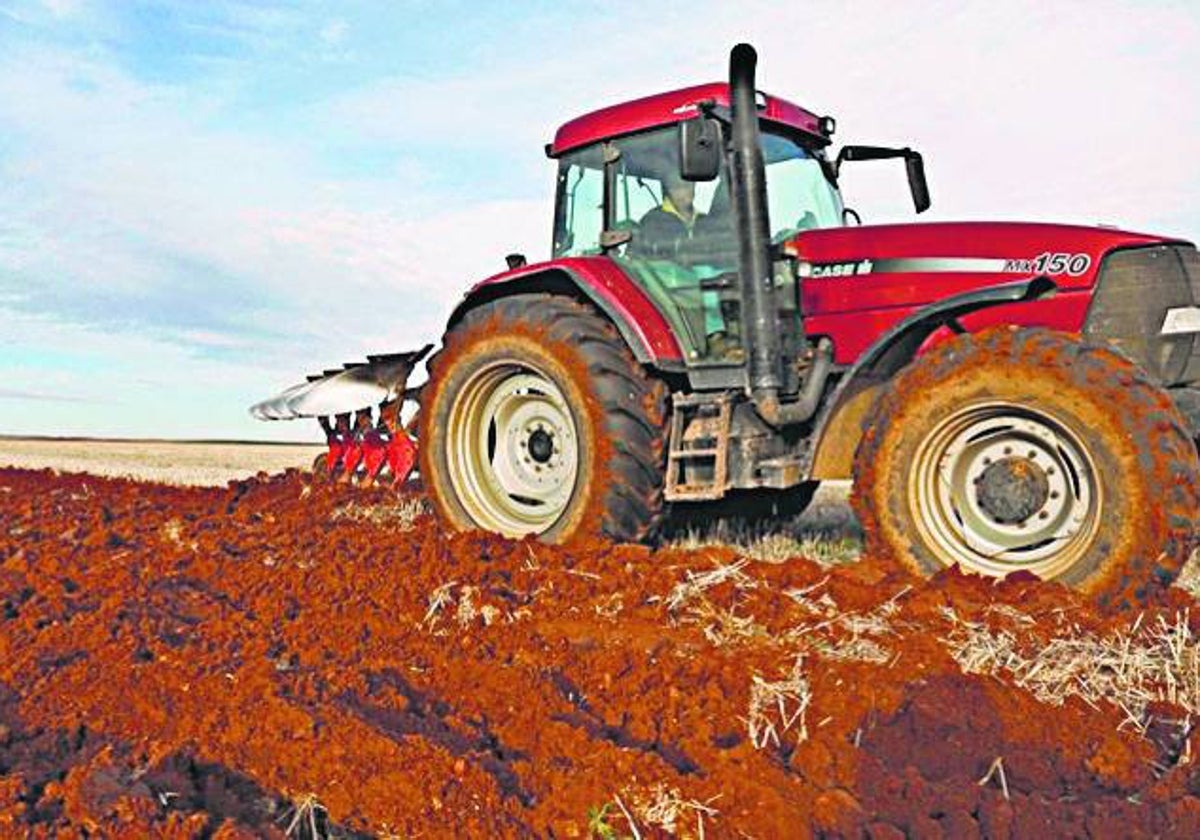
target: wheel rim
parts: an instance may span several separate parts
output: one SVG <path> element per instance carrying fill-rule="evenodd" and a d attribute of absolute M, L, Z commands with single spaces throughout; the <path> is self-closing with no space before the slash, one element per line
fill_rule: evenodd
<path fill-rule="evenodd" d="M 575 421 L 561 390 L 543 373 L 528 366 L 496 362 L 474 373 L 458 392 L 449 412 L 446 438 L 449 477 L 464 510 L 479 527 L 512 536 L 544 532 L 560 518 L 575 491 L 579 454 Z"/>
<path fill-rule="evenodd" d="M 1065 574 L 1087 550 L 1099 524 L 1103 501 L 1098 470 L 1086 446 L 1070 428 L 1051 414 L 1003 402 L 991 402 L 963 407 L 938 424 L 919 447 L 907 486 L 918 529 L 946 565 L 957 563 L 969 570 L 999 576 L 1023 569 L 1048 580 Z"/>

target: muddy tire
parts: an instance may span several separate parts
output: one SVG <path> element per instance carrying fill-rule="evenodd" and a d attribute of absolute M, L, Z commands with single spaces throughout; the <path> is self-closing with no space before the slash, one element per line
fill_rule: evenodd
<path fill-rule="evenodd" d="M 1025 571 L 1075 587 L 1105 607 L 1127 607 L 1143 602 L 1173 582 L 1193 547 L 1200 491 L 1196 449 L 1171 399 L 1127 359 L 1110 350 L 1049 330 L 1002 328 L 954 338 L 923 355 L 899 373 L 880 398 L 875 424 L 867 430 L 856 454 L 853 506 L 865 530 L 868 554 L 892 558 L 923 576 L 955 564 L 968 571 L 998 576 Z"/>
<path fill-rule="evenodd" d="M 642 540 L 655 525 L 661 513 L 665 435 L 665 387 L 642 370 L 615 329 L 592 309 L 567 298 L 545 295 L 517 295 L 483 305 L 471 311 L 445 335 L 443 349 L 431 359 L 419 417 L 420 470 L 431 501 L 442 518 L 457 529 L 481 528 L 514 537 L 535 533 L 547 542 L 563 542 L 582 536 L 606 536 L 621 540 Z"/>

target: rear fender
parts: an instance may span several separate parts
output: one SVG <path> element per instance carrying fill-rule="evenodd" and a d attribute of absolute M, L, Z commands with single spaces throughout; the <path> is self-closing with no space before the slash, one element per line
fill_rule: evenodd
<path fill-rule="evenodd" d="M 895 374 L 913 359 L 931 335 L 945 326 L 957 333 L 965 331 L 958 319 L 975 311 L 1001 305 L 1031 301 L 1052 296 L 1058 287 L 1048 277 L 1040 276 L 1026 280 L 988 287 L 948 298 L 920 309 L 885 333 L 870 346 L 845 374 L 817 418 L 807 477 L 818 480 L 851 479 L 853 458 L 869 420 L 871 410 L 882 390 Z"/>
<path fill-rule="evenodd" d="M 512 295 L 536 293 L 563 295 L 591 304 L 615 326 L 639 363 L 672 372 L 684 370 L 684 358 L 679 343 L 664 316 L 647 294 L 610 260 L 598 257 L 582 257 L 527 266 L 486 279 L 470 290 L 452 313 L 447 328 L 453 327 L 469 311 L 485 303 Z"/>

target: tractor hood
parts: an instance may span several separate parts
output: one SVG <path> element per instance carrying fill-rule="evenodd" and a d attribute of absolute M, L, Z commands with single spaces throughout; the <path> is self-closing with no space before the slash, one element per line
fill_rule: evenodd
<path fill-rule="evenodd" d="M 882 306 L 930 303 L 960 292 L 1034 276 L 1049 276 L 1062 291 L 1091 288 L 1104 255 L 1114 249 L 1182 242 L 1178 240 L 1099 227 L 1028 223 L 959 222 L 849 227 L 802 232 L 784 246 L 784 251 L 798 259 L 797 274 L 804 280 L 826 281 L 808 283 L 804 298 L 806 313 L 843 311 Z"/>
<path fill-rule="evenodd" d="M 1081 329 L 1102 261 L 1112 250 L 1185 243 L 1180 240 L 1104 228 L 1053 224 L 960 222 L 849 227 L 808 231 L 797 235 L 784 245 L 784 252 L 794 257 L 801 288 L 801 304 L 810 334 L 832 334 L 838 347 L 838 361 L 849 361 L 866 347 L 866 337 L 888 327 L 926 305 L 983 288 L 1039 276 L 1048 277 L 1059 288 L 1054 300 L 1022 304 L 1019 315 L 1015 310 L 1002 315 L 1018 323 L 1037 324 L 1069 331 Z M 980 315 L 981 323 L 1002 314 Z"/>

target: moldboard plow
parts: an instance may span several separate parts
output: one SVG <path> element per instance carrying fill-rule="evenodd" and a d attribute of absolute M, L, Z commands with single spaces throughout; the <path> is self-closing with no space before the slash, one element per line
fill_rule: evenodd
<path fill-rule="evenodd" d="M 368 486 L 381 482 L 399 486 L 408 478 L 416 462 L 416 444 L 400 418 L 405 401 L 416 401 L 420 391 L 406 387 L 415 364 L 431 352 L 432 344 L 416 351 L 367 356 L 369 361 L 350 363 L 309 376 L 305 381 L 251 407 L 250 413 L 259 420 L 288 420 L 302 418 L 316 418 L 325 435 L 328 449 L 313 462 L 314 475 L 331 480 L 359 483 Z"/>

